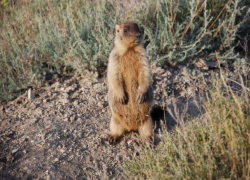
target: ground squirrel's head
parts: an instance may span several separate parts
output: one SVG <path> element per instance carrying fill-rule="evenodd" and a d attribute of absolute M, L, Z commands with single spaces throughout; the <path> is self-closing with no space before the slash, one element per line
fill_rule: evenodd
<path fill-rule="evenodd" d="M 142 44 L 142 40 L 143 32 L 142 28 L 138 28 L 140 27 L 135 23 L 131 22 L 126 22 L 128 23 L 119 24 L 121 25 L 116 25 L 116 33 L 115 42 L 114 42 L 116 47 L 130 49 L 128 48 L 133 48 L 137 46 Z"/>

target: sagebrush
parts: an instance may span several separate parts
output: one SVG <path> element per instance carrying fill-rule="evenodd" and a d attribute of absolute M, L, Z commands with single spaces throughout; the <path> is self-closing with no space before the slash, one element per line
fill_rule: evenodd
<path fill-rule="evenodd" d="M 25 3 L 17 5 L 11 5 L 12 0 L 2 1 L 1 13 L 0 34 L 0 83 L 1 87 L 0 96 L 0 100 L 9 100 L 21 93 L 30 85 L 37 87 L 42 86 L 64 74 L 69 74 L 75 71 L 83 74 L 87 72 L 96 72 L 101 73 L 105 71 L 107 63 L 108 55 L 113 46 L 114 30 L 115 25 L 127 21 L 133 21 L 142 25 L 145 29 L 145 40 L 150 42 L 147 48 L 151 63 L 168 64 L 174 65 L 181 62 L 190 63 L 194 62 L 199 58 L 204 58 L 210 60 L 214 60 L 215 51 L 221 59 L 226 61 L 235 57 L 234 51 L 236 32 L 249 16 L 248 3 L 235 0 L 225 0 L 221 1 L 209 0 L 189 0 L 125 1 L 116 1 L 64 0 L 60 1 L 56 0 L 36 1 L 32 3 L 28 1 L 24 1 Z"/>

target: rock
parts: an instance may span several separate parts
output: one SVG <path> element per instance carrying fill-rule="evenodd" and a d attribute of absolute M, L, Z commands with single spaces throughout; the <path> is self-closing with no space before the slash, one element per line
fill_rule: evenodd
<path fill-rule="evenodd" d="M 34 99 L 35 97 L 34 93 L 33 92 L 32 88 L 29 88 L 28 91 L 28 99 Z"/>
<path fill-rule="evenodd" d="M 189 87 L 187 89 L 187 97 L 191 98 L 192 96 L 193 98 L 194 94 L 193 88 Z"/>
<path fill-rule="evenodd" d="M 14 160 L 14 158 L 10 152 L 6 157 L 6 161 L 10 163 L 12 163 Z"/>
<path fill-rule="evenodd" d="M 194 65 L 199 68 L 204 70 L 208 70 L 210 68 L 218 68 L 219 66 L 217 61 L 208 61 L 200 58 Z"/>
<path fill-rule="evenodd" d="M 76 87 L 77 89 L 77 85 L 75 84 L 71 86 L 70 86 L 65 89 L 65 92 L 69 93 L 69 92 L 73 91 L 71 92 L 75 91 Z"/>
<path fill-rule="evenodd" d="M 104 106 L 104 102 L 99 101 L 97 104 L 98 107 L 103 108 Z"/>
<path fill-rule="evenodd" d="M 156 74 L 160 75 L 166 72 L 165 71 L 165 70 L 160 67 L 158 67 L 152 70 L 153 75 L 154 74 Z"/>
<path fill-rule="evenodd" d="M 73 102 L 74 106 L 78 106 L 79 105 L 79 101 L 77 100 L 76 100 Z"/>
<path fill-rule="evenodd" d="M 78 118 L 74 115 L 73 115 L 69 118 L 70 122 L 73 122 Z"/>
<path fill-rule="evenodd" d="M 66 122 L 70 121 L 70 117 L 65 117 L 64 116 L 63 121 Z"/>
<path fill-rule="evenodd" d="M 12 149 L 11 154 L 15 154 L 19 149 L 17 148 L 13 150 Z"/>
<path fill-rule="evenodd" d="M 167 88 L 167 84 L 164 83 L 161 85 L 163 89 Z"/>
<path fill-rule="evenodd" d="M 71 101 L 67 98 L 62 98 L 64 99 L 60 99 L 60 102 L 64 103 L 62 104 L 64 105 L 69 103 Z"/>

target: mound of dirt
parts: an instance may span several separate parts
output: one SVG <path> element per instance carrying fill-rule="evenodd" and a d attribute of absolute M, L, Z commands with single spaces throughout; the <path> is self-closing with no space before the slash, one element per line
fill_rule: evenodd
<path fill-rule="evenodd" d="M 0 122 L 0 179 L 123 179 L 121 172 L 121 166 L 126 159 L 131 159 L 132 155 L 137 155 L 137 146 L 141 144 L 137 133 L 130 133 L 124 136 L 119 144 L 112 146 L 108 144 L 107 137 L 109 130 L 110 111 L 107 100 L 107 90 L 106 77 L 97 78 L 93 80 L 74 75 L 71 79 L 58 81 L 49 87 L 34 90 L 35 99 L 28 99 L 26 94 L 6 104 L 0 108 L 1 117 Z M 152 69 L 154 82 L 155 104 L 165 112 L 154 120 L 162 119 L 166 124 L 169 129 L 184 118 L 177 113 L 169 113 L 170 109 L 182 111 L 182 110 L 194 117 L 202 114 L 194 100 L 197 92 L 196 79 L 187 72 L 185 67 L 180 67 L 177 69 L 169 68 L 163 69 L 158 67 Z M 161 128 L 159 121 L 155 121 L 157 129 Z M 188 104 L 188 109 L 184 106 Z"/>

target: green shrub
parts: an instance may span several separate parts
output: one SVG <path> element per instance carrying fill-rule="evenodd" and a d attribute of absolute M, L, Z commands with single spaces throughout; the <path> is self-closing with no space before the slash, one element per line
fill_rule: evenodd
<path fill-rule="evenodd" d="M 182 62 L 192 63 L 198 58 L 213 59 L 216 51 L 220 59 L 225 60 L 236 57 L 233 51 L 236 30 L 240 27 L 237 23 L 242 22 L 248 15 L 248 11 L 242 7 L 246 4 L 241 4 L 236 0 L 225 0 L 221 1 L 209 0 L 178 0 L 136 1 L 135 3 L 114 1 L 66 0 L 49 0 L 47 1 L 34 1 L 34 3 L 26 3 L 14 6 L 7 6 L 1 14 L 0 32 L 0 99 L 7 100 L 14 98 L 25 89 L 28 85 L 41 86 L 45 84 L 48 79 L 48 74 L 55 74 L 50 79 L 56 78 L 56 75 L 69 74 L 68 69 L 72 69 L 83 74 L 89 71 L 95 71 L 101 73 L 105 70 L 109 53 L 112 48 L 112 41 L 114 37 L 114 28 L 116 24 L 128 21 L 134 21 L 143 25 L 147 38 L 150 42 L 147 49 L 151 62 L 167 63 L 174 64 Z"/>

